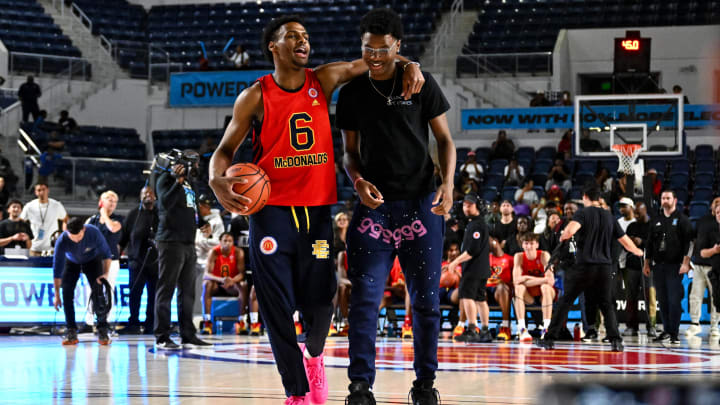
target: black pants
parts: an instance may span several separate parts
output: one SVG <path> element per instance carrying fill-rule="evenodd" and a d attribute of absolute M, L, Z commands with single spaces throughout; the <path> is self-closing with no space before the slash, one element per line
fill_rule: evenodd
<path fill-rule="evenodd" d="M 63 305 L 67 328 L 77 330 L 75 315 L 74 300 L 74 291 L 81 273 L 85 274 L 88 282 L 93 292 L 90 298 L 94 300 L 96 289 L 101 288 L 95 280 L 103 274 L 103 266 L 101 257 L 96 258 L 84 264 L 80 264 L 67 260 L 64 271 L 62 275 L 62 287 Z M 97 317 L 97 323 L 98 329 L 107 330 L 108 326 L 106 313 Z M 98 304 L 93 301 L 93 308 L 99 308 Z"/>
<path fill-rule="evenodd" d="M 655 264 L 652 268 L 652 274 L 660 307 L 664 331 L 674 336 L 678 335 L 682 311 L 681 301 L 684 295 L 684 291 L 682 283 L 683 275 L 679 274 L 680 264 Z"/>
<path fill-rule="evenodd" d="M 573 269 L 569 270 L 566 274 L 564 294 L 560 298 L 555 308 L 551 323 L 546 336 L 550 339 L 559 339 L 560 333 L 566 326 L 568 313 L 573 303 L 580 293 L 584 292 L 587 302 L 595 302 L 604 315 L 607 334 L 608 339 L 619 339 L 619 334 L 615 312 L 611 301 L 612 291 L 612 265 L 575 265 Z"/>
<path fill-rule="evenodd" d="M 192 321 L 195 296 L 195 268 L 196 256 L 193 243 L 167 242 L 158 242 L 158 263 L 159 273 L 155 303 L 155 321 L 154 334 L 159 340 L 168 338 L 170 334 L 171 312 L 170 305 L 176 285 L 178 293 L 177 299 L 178 311 L 178 317 L 181 339 L 186 340 L 194 337 L 196 330 Z"/>
<path fill-rule="evenodd" d="M 156 260 L 152 260 L 152 263 L 144 263 L 141 261 L 135 261 L 133 260 L 129 262 L 129 276 L 130 291 L 129 302 L 130 316 L 127 323 L 131 326 L 139 326 L 139 314 L 143 290 L 147 285 L 147 299 L 145 324 L 145 330 L 148 331 L 154 328 L 155 301 L 156 289 L 158 274 L 158 264 Z"/>
<path fill-rule="evenodd" d="M 28 122 L 28 118 L 31 113 L 33 117 L 33 121 L 37 119 L 40 111 L 38 106 L 37 101 L 30 103 L 21 103 L 22 113 L 22 122 Z"/>
<path fill-rule="evenodd" d="M 626 269 L 622 269 L 626 292 L 626 326 L 637 330 L 639 325 L 640 320 L 639 317 L 643 316 L 642 322 L 648 323 L 647 312 L 648 302 L 646 298 L 646 310 L 639 316 L 638 309 L 638 301 L 641 295 L 644 299 L 647 294 L 645 286 L 647 283 L 643 284 L 643 278 L 645 277 L 640 269 L 624 268 Z"/>

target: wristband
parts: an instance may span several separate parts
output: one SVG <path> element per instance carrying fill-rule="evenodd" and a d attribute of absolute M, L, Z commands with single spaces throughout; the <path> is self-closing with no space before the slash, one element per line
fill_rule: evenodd
<path fill-rule="evenodd" d="M 361 180 L 365 180 L 361 177 L 359 177 L 353 182 L 353 186 L 356 191 L 357 189 L 357 182 Z"/>
<path fill-rule="evenodd" d="M 419 62 L 411 61 L 406 63 L 403 66 L 403 71 L 405 71 L 408 66 L 412 64 L 417 65 L 419 69 L 420 67 L 421 66 Z"/>

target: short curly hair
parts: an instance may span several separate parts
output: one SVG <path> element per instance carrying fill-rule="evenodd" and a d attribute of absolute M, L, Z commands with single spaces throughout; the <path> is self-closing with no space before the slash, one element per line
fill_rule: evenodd
<path fill-rule="evenodd" d="M 377 8 L 370 11 L 361 18 L 359 29 L 361 36 L 367 33 L 379 35 L 384 35 L 389 34 L 399 40 L 403 38 L 403 26 L 401 17 L 390 8 Z"/>
<path fill-rule="evenodd" d="M 264 27 L 261 40 L 261 48 L 267 60 L 273 62 L 272 52 L 268 48 L 269 43 L 276 40 L 276 35 L 279 28 L 285 24 L 292 22 L 296 22 L 302 25 L 304 25 L 301 17 L 297 15 L 284 15 L 272 20 Z"/>

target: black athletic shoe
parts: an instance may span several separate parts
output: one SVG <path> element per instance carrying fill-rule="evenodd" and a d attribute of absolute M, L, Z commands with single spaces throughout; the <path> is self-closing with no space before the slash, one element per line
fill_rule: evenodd
<path fill-rule="evenodd" d="M 671 338 L 671 336 L 670 334 L 666 332 L 663 332 L 654 339 L 653 340 L 654 343 L 663 343 L 670 342 Z"/>
<path fill-rule="evenodd" d="M 411 389 L 408 395 L 412 405 L 438 405 L 440 401 L 439 392 L 433 386 L 433 380 L 415 380 Z"/>
<path fill-rule="evenodd" d="M 76 329 L 68 329 L 65 337 L 62 342 L 62 345 L 75 345 L 79 342 Z"/>
<path fill-rule="evenodd" d="M 102 345 L 106 345 L 110 344 L 110 338 L 108 334 L 108 330 L 105 328 L 99 328 L 98 331 L 98 343 Z"/>
<path fill-rule="evenodd" d="M 348 388 L 350 393 L 345 400 L 345 405 L 376 405 L 376 401 L 373 394 L 370 390 L 369 383 L 362 381 L 357 381 L 350 384 Z"/>
<path fill-rule="evenodd" d="M 167 337 L 163 338 L 158 338 L 158 339 L 155 344 L 155 348 L 159 350 L 179 350 L 182 348 L 174 342 L 171 338 Z"/>
<path fill-rule="evenodd" d="M 489 343 L 493 342 L 493 337 L 490 331 L 488 330 L 484 330 L 479 333 L 477 343 Z"/>
<path fill-rule="evenodd" d="M 615 339 L 611 340 L 611 352 L 623 352 L 624 350 L 622 339 Z"/>
<path fill-rule="evenodd" d="M 474 326 L 466 328 L 464 332 L 460 335 L 455 337 L 454 340 L 460 342 L 464 342 L 475 343 L 480 342 L 480 335 L 477 331 Z"/>
<path fill-rule="evenodd" d="M 543 339 L 535 339 L 535 344 L 539 347 L 548 350 L 553 350 L 554 348 L 554 341 L 551 339 L 545 338 L 541 338 Z"/>
<path fill-rule="evenodd" d="M 610 338 L 606 336 L 607 337 L 605 337 L 600 341 L 603 343 L 609 343 L 611 342 Z"/>
<path fill-rule="evenodd" d="M 204 341 L 200 339 L 195 336 L 190 337 L 192 338 L 186 339 L 182 339 L 181 343 L 182 343 L 183 348 L 212 348 L 213 344 Z"/>
<path fill-rule="evenodd" d="M 670 335 L 670 338 L 669 343 L 672 345 L 680 346 L 681 342 L 677 335 Z"/>
<path fill-rule="evenodd" d="M 596 330 L 591 328 L 586 332 L 584 337 L 582 339 L 583 342 L 592 342 L 597 340 L 598 339 L 598 335 Z"/>

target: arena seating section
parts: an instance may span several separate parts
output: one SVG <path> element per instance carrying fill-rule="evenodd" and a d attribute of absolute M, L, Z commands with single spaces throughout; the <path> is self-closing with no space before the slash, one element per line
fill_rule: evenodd
<path fill-rule="evenodd" d="M 390 6 L 403 16 L 406 38 L 403 45 L 403 54 L 415 60 L 424 52 L 424 45 L 430 38 L 441 13 L 442 2 L 431 0 L 384 0 L 304 1 L 252 2 L 228 4 L 174 5 L 152 7 L 148 15 L 140 6 L 131 6 L 124 0 L 105 1 L 101 3 L 91 0 L 74 1 L 93 20 L 93 29 L 109 38 L 118 48 L 118 62 L 124 68 L 128 68 L 133 77 L 147 77 L 147 42 L 170 53 L 171 62 L 183 64 L 185 70 L 196 70 L 202 54 L 198 41 L 204 41 L 212 71 L 232 68 L 231 64 L 223 58 L 222 49 L 230 38 L 234 38 L 233 47 L 239 43 L 244 44 L 251 58 L 251 67 L 258 69 L 270 68 L 271 64 L 265 60 L 259 45 L 262 29 L 269 20 L 282 14 L 299 14 L 304 18 L 311 36 L 312 51 L 311 64 L 316 65 L 331 61 L 353 59 L 360 56 L 358 35 L 356 28 L 362 15 L 374 7 Z M 165 57 L 153 51 L 153 63 L 163 63 Z M 156 73 L 162 76 L 164 69 Z"/>
<path fill-rule="evenodd" d="M 0 38 L 10 52 L 17 52 L 49 55 L 81 57 L 81 53 L 62 32 L 49 15 L 45 14 L 43 8 L 34 0 L 0 0 Z M 34 72 L 39 70 L 39 59 L 35 58 L 18 56 L 13 59 L 13 70 Z M 47 59 L 43 61 L 43 73 L 58 73 L 68 69 L 68 63 L 60 60 Z"/>
<path fill-rule="evenodd" d="M 642 0 L 475 0 L 466 2 L 466 7 L 477 7 L 479 15 L 462 53 L 467 54 L 546 52 L 552 52 L 559 29 L 631 27 L 719 24 L 720 20 L 720 0 L 670 0 L 666 1 Z M 547 72 L 549 68 L 547 58 L 540 56 L 519 59 L 519 73 Z M 457 61 L 457 74 L 476 73 L 476 66 L 470 59 L 459 57 Z M 510 58 L 496 59 L 494 70 L 509 72 L 514 70 L 514 60 Z"/>
<path fill-rule="evenodd" d="M 682 210 L 687 208 L 686 213 L 694 223 L 700 217 L 708 213 L 711 200 L 717 193 L 718 181 L 718 157 L 720 153 L 715 145 L 699 145 L 692 151 L 688 153 L 688 158 L 666 159 L 644 159 L 645 169 L 654 168 L 658 173 L 658 177 L 665 187 L 675 190 L 678 198 L 678 204 Z M 477 162 L 484 167 L 485 180 L 481 187 L 480 194 L 485 200 L 490 201 L 499 198 L 513 201 L 517 187 L 504 186 L 504 169 L 507 164 L 506 160 L 490 160 L 490 149 L 486 147 L 475 148 Z M 526 174 L 534 180 L 535 190 L 541 199 L 545 193 L 544 186 L 556 152 L 555 147 L 543 147 L 537 150 L 531 147 L 519 147 L 516 152 L 519 165 L 523 167 Z M 610 159 L 565 161 L 572 172 L 572 180 L 573 186 L 565 199 L 582 199 L 581 187 L 586 181 L 592 179 L 599 168 L 607 168 L 614 178 L 617 174 L 618 162 L 616 158 Z M 460 175 L 460 168 L 471 148 L 459 147 L 457 151 L 458 160 L 456 177 Z M 613 211 L 618 214 L 616 206 Z"/>

